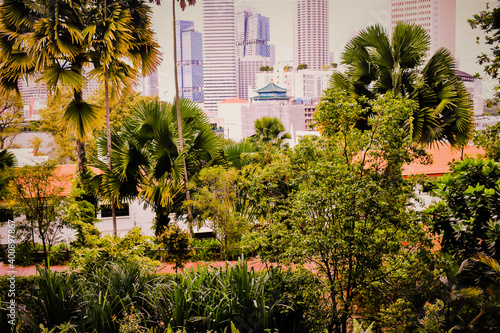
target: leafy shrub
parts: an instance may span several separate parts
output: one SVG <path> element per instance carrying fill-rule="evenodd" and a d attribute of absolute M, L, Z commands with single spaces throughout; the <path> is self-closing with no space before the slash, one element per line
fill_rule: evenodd
<path fill-rule="evenodd" d="M 61 243 L 56 245 L 52 245 L 50 248 L 49 259 L 49 263 L 52 265 L 62 265 L 67 263 L 66 251 L 70 250 L 68 244 L 64 243 Z"/>
<path fill-rule="evenodd" d="M 174 263 L 176 272 L 179 268 L 183 268 L 186 261 L 191 257 L 190 240 L 190 234 L 182 230 L 176 225 L 172 225 L 162 233 L 162 234 L 158 236 L 158 242 L 163 245 L 166 251 L 164 256 L 164 260 L 169 263 Z"/>
<path fill-rule="evenodd" d="M 148 236 L 142 235 L 140 228 L 136 227 L 128 232 L 124 237 L 115 237 L 108 235 L 102 238 L 94 238 L 88 242 L 88 247 L 83 247 L 76 250 L 73 256 L 70 264 L 70 268 L 82 271 L 91 271 L 98 267 L 102 267 L 105 263 L 110 262 L 121 264 L 134 263 L 136 262 L 145 267 L 149 268 L 153 268 L 159 265 L 159 262 L 153 260 L 146 256 L 146 250 L 154 247 L 153 238 Z"/>
<path fill-rule="evenodd" d="M 192 257 L 192 261 L 214 261 L 219 259 L 220 247 L 220 242 L 212 237 L 208 239 L 192 239 L 191 245 L 194 249 Z"/>

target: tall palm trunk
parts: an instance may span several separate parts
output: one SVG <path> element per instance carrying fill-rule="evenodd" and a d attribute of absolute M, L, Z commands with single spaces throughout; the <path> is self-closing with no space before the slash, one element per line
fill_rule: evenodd
<path fill-rule="evenodd" d="M 80 178 L 85 172 L 85 166 L 87 161 L 86 156 L 86 148 L 85 141 L 79 139 L 78 135 L 76 135 L 76 149 L 77 155 L 78 171 L 80 175 Z M 82 102 L 83 98 L 82 93 L 76 90 L 74 90 L 73 94 L 75 102 Z"/>
<path fill-rule="evenodd" d="M 108 168 L 111 173 L 112 168 L 111 153 L 112 153 L 111 148 L 111 140 L 110 117 L 109 95 L 108 78 L 108 71 L 107 64 L 105 64 L 104 73 L 104 84 L 106 116 L 107 143 L 108 159 Z M 117 236 L 117 232 L 116 209 L 116 203 L 114 199 L 112 199 L 112 214 L 113 236 L 115 237 Z M 108 19 L 107 18 L 107 2 L 108 1 L 104 0 L 103 4 L 104 12 L 104 20 Z"/>
<path fill-rule="evenodd" d="M 177 120 L 178 124 L 179 145 L 181 153 L 183 152 L 183 139 L 181 119 L 180 108 L 179 88 L 178 81 L 177 56 L 177 44 L 176 23 L 176 19 L 175 8 L 176 0 L 172 0 L 173 20 L 173 30 L 174 58 L 174 70 L 176 101 Z M 186 194 L 186 200 L 190 201 L 190 192 L 188 186 L 188 177 L 186 161 L 185 157 L 183 157 L 184 175 L 184 182 Z M 187 206 L 188 214 L 188 221 L 192 221 L 192 217 L 191 206 L 189 205 Z"/>

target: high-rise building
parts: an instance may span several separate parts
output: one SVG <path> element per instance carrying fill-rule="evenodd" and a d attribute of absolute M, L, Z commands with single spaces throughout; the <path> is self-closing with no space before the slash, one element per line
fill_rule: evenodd
<path fill-rule="evenodd" d="M 294 22 L 294 68 L 301 64 L 306 64 L 310 70 L 319 70 L 324 66 L 329 64 L 329 0 L 297 0 L 296 11 L 296 18 Z"/>
<path fill-rule="evenodd" d="M 256 56 L 271 57 L 271 48 L 268 44 L 270 37 L 270 27 L 269 18 L 261 15 L 250 10 L 243 10 L 245 11 L 238 12 L 235 17 L 236 31 L 236 47 L 237 57 L 239 58 L 247 56 Z"/>
<path fill-rule="evenodd" d="M 203 102 L 203 55 L 202 34 L 194 30 L 194 22 L 181 20 L 177 20 L 176 23 L 177 45 L 177 59 L 179 87 L 179 94 L 180 96 L 196 102 Z"/>
<path fill-rule="evenodd" d="M 271 66 L 271 62 L 269 57 L 266 57 L 254 55 L 255 56 L 247 56 L 238 58 L 238 98 L 245 100 L 249 100 L 249 90 L 252 91 L 257 88 L 256 83 L 256 76 L 260 71 L 261 66 Z"/>
<path fill-rule="evenodd" d="M 257 13 L 252 9 L 247 9 L 237 13 L 235 17 L 236 33 L 236 49 L 238 69 L 238 99 L 248 100 L 249 96 L 248 91 L 252 91 L 257 88 L 255 84 L 255 76 L 259 71 L 261 66 L 272 66 L 274 62 L 272 48 L 268 43 L 270 39 L 270 29 L 269 18 Z"/>
<path fill-rule="evenodd" d="M 45 82 L 43 81 L 20 79 L 18 82 L 18 87 L 24 106 L 24 115 L 25 119 L 31 120 L 35 120 L 39 118 L 39 110 L 45 107 L 47 103 L 48 98 L 47 89 Z"/>
<path fill-rule="evenodd" d="M 203 67 L 204 101 L 204 112 L 214 121 L 217 117 L 217 103 L 227 99 L 237 97 L 237 69 L 236 54 L 235 31 L 235 21 L 234 0 L 203 0 Z"/>
<path fill-rule="evenodd" d="M 390 31 L 392 31 L 398 22 L 404 22 L 413 23 L 421 26 L 429 33 L 431 40 L 430 55 L 434 54 L 439 48 L 444 47 L 448 49 L 452 54 L 455 54 L 456 7 L 456 0 L 389 0 L 390 26 Z"/>
<path fill-rule="evenodd" d="M 157 69 L 156 71 L 151 74 L 147 76 L 142 78 L 143 79 L 142 88 L 142 94 L 145 96 L 158 97 L 159 95 L 159 74 Z"/>

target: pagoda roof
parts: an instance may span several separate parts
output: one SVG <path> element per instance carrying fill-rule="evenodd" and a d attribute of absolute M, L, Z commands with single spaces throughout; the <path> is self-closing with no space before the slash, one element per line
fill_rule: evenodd
<path fill-rule="evenodd" d="M 287 92 L 287 89 L 282 88 L 272 82 L 266 86 L 260 89 L 256 90 L 257 93 L 262 93 L 279 92 Z"/>

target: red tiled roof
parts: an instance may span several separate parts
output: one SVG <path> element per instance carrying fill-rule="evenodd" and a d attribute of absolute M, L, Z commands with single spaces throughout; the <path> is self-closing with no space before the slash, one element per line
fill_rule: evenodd
<path fill-rule="evenodd" d="M 76 175 L 77 169 L 77 164 L 67 164 L 65 165 L 57 165 L 54 172 L 55 181 L 54 182 L 54 187 L 58 187 L 63 188 L 59 196 L 67 196 L 70 194 L 72 185 Z M 91 166 L 90 168 L 95 174 L 99 174 L 100 170 Z"/>
<path fill-rule="evenodd" d="M 231 104 L 240 103 L 247 103 L 249 102 L 242 99 L 238 98 L 229 98 L 231 99 L 227 99 L 218 103 L 223 104 L 228 104 L 233 103 Z"/>
<path fill-rule="evenodd" d="M 476 158 L 485 153 L 485 152 L 482 148 L 475 146 L 468 146 L 461 150 L 452 150 L 449 146 L 443 147 L 434 147 L 426 150 L 431 154 L 433 163 L 425 165 L 414 162 L 408 165 L 404 166 L 403 175 L 406 176 L 420 174 L 437 177 L 449 172 L 449 163 L 455 160 L 460 160 L 466 157 Z"/>

